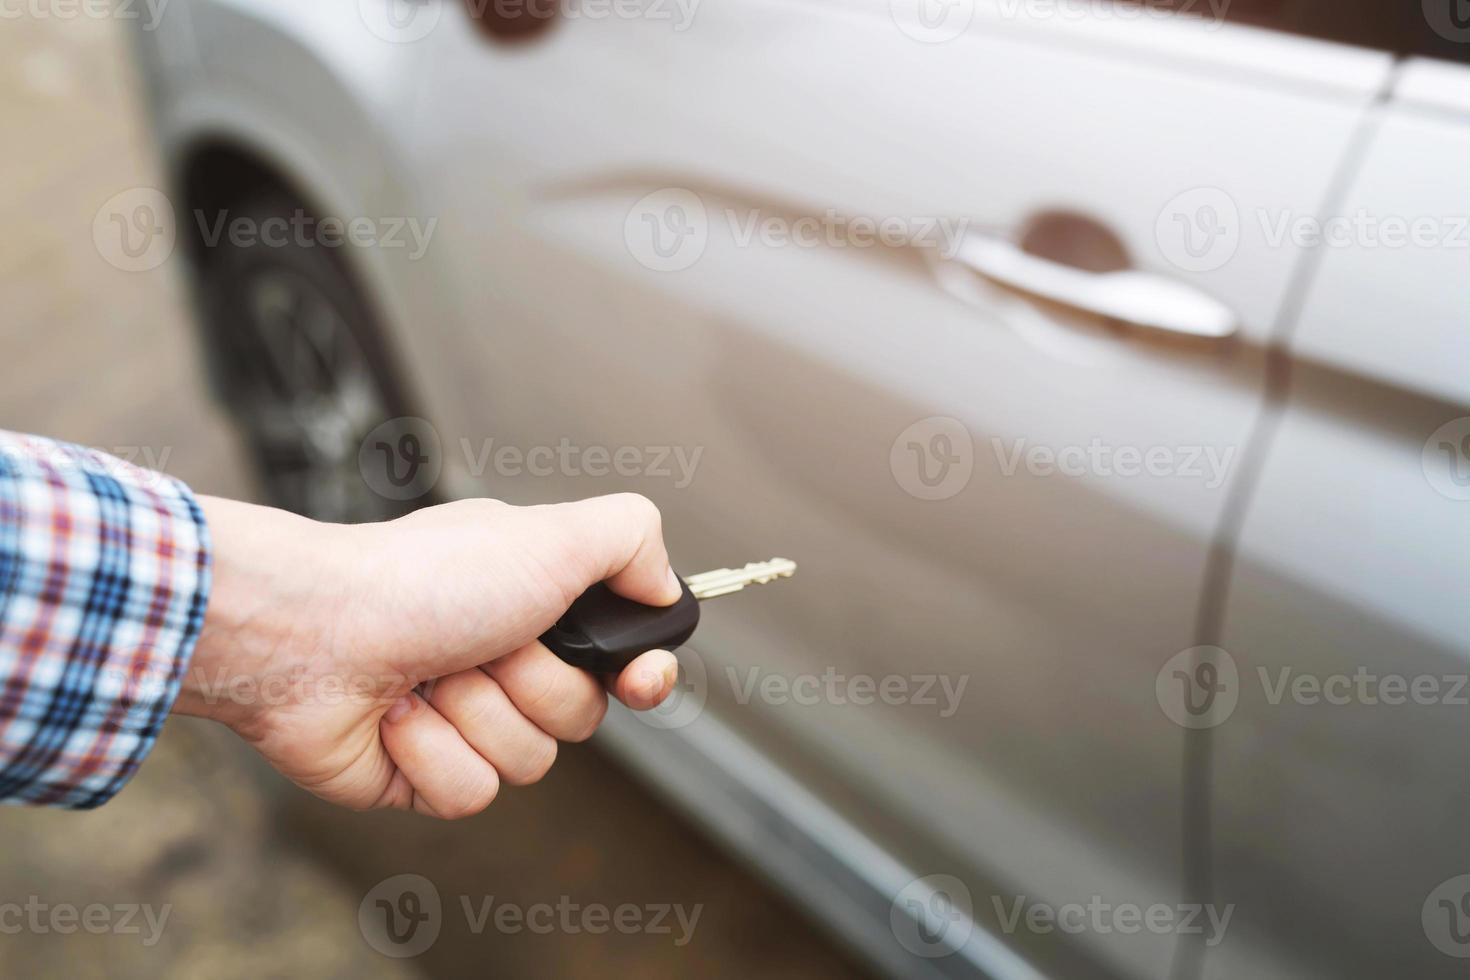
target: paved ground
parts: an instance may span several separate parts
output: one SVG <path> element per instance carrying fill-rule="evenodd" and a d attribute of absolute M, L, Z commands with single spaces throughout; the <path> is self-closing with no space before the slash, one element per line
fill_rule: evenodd
<path fill-rule="evenodd" d="M 221 728 L 176 718 L 134 782 L 110 806 L 91 814 L 0 811 L 0 904 L 149 904 L 157 915 L 170 908 L 157 941 L 140 915 L 140 933 L 0 933 L 0 976 L 135 977 L 683 976 L 851 977 L 856 968 L 783 903 L 590 748 L 568 749 L 545 784 L 508 793 L 481 818 L 448 826 L 401 814 L 354 815 L 337 812 L 281 784 Z M 0 216 L 0 424 L 136 454 L 209 493 L 251 494 L 231 433 L 203 395 L 175 269 L 128 275 L 103 262 L 92 242 L 92 220 L 102 202 L 124 189 L 155 183 L 124 53 L 111 22 L 24 18 L 0 20 Z M 477 915 L 490 895 L 496 903 L 701 906 L 692 941 L 678 948 L 672 935 L 473 932 L 462 911 L 462 896 Z M 356 924 L 359 904 L 377 881 L 407 871 L 433 880 L 444 902 L 444 932 L 430 950 L 414 960 L 388 960 L 367 947 Z"/>

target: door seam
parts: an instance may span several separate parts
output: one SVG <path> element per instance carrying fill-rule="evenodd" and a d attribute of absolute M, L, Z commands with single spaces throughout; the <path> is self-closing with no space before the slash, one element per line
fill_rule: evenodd
<path fill-rule="evenodd" d="M 1323 240 L 1299 254 L 1280 308 L 1268 335 L 1262 396 L 1248 434 L 1237 479 L 1231 482 L 1206 558 L 1194 628 L 1194 646 L 1218 646 L 1222 637 L 1240 535 L 1290 396 L 1292 367 L 1289 344 L 1327 251 Z M 1214 899 L 1213 780 L 1213 728 L 1184 729 L 1182 775 L 1182 893 L 1184 902 L 1204 906 Z M 1319 214 L 1331 214 L 1343 205 L 1378 133 L 1405 59 L 1398 57 L 1351 134 L 1320 202 Z M 1203 933 L 1178 936 L 1169 973 L 1170 980 L 1203 980 L 1205 941 Z"/>

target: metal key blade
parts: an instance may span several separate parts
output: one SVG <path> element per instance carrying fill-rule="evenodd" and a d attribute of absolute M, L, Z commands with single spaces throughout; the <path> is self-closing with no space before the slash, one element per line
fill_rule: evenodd
<path fill-rule="evenodd" d="M 765 584 L 779 578 L 791 577 L 795 572 L 797 567 L 793 561 L 776 557 L 770 561 L 750 563 L 739 569 L 722 568 L 694 575 L 684 579 L 696 599 L 703 600 L 736 592 L 751 584 Z"/>

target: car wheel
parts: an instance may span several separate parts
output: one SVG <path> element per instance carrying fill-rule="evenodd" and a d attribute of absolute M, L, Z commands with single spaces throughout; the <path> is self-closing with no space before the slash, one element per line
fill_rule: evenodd
<path fill-rule="evenodd" d="M 202 303 L 215 380 L 245 440 L 269 503 L 318 519 L 337 522 L 362 522 L 390 519 L 411 511 L 423 499 L 391 499 L 373 490 L 359 469 L 359 451 L 365 437 L 383 422 L 407 414 L 373 316 L 336 249 L 318 243 L 313 236 L 290 233 L 285 243 L 232 243 L 226 235 L 207 253 L 201 273 Z M 258 231 L 269 218 L 305 223 L 303 210 L 283 194 L 260 194 L 229 213 L 231 222 L 243 217 Z"/>

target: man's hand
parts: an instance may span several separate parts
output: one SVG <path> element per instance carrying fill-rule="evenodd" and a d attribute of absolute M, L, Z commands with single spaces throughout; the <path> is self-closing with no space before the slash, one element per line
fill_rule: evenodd
<path fill-rule="evenodd" d="M 624 494 L 559 505 L 520 508 L 488 500 L 470 500 L 427 509 L 391 523 L 351 526 L 316 523 L 278 510 L 201 497 L 214 542 L 214 581 L 203 630 L 174 710 L 217 719 L 235 729 L 287 777 L 329 801 L 359 809 L 394 806 L 452 820 L 479 812 L 493 800 L 501 784 L 535 783 L 554 762 L 558 740 L 579 741 L 592 735 L 606 712 L 607 692 L 601 679 L 561 662 L 537 640 L 587 587 L 604 579 L 623 596 L 652 605 L 671 605 L 681 594 L 661 537 L 659 511 L 643 497 Z M 631 708 L 648 709 L 664 701 L 677 681 L 677 661 L 666 651 L 643 654 L 606 686 Z"/>

